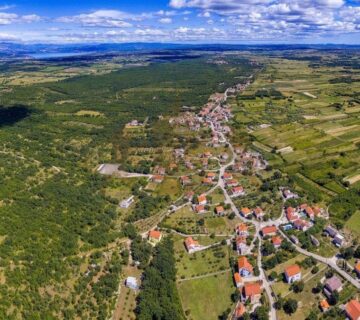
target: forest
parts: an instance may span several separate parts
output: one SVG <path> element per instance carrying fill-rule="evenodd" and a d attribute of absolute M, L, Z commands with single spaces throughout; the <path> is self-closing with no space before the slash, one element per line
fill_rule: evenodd
<path fill-rule="evenodd" d="M 114 246 L 124 234 L 114 223 L 118 217 L 116 204 L 104 194 L 110 180 L 95 173 L 95 169 L 101 162 L 126 160 L 127 147 L 158 144 L 161 137 L 166 137 L 166 133 L 162 132 L 159 139 L 153 139 L 162 126 L 158 116 L 177 114 L 185 104 L 200 108 L 212 92 L 221 90 L 237 81 L 233 76 L 242 71 L 246 76 L 251 70 L 251 64 L 243 59 L 224 65 L 207 63 L 203 57 L 184 61 L 158 63 L 115 71 L 107 74 L 80 76 L 61 81 L 17 86 L 1 84 L 0 134 L 0 319 L 72 319 L 76 314 L 86 318 L 106 319 L 110 313 L 121 271 L 121 258 L 107 249 Z M 143 120 L 149 118 L 149 137 L 139 142 L 121 135 L 124 125 L 132 119 Z M 164 206 L 170 200 L 162 196 L 150 200 L 146 198 L 139 202 L 137 216 L 130 217 L 129 221 L 147 217 L 149 208 L 156 210 Z M 167 285 L 172 281 L 174 269 L 170 268 L 169 277 L 163 285 Z M 159 248 L 159 255 L 166 255 L 172 250 Z M 160 267 L 154 259 L 150 271 Z M 178 306 L 175 296 L 170 306 Z M 95 251 L 101 252 L 95 257 L 91 254 Z"/>

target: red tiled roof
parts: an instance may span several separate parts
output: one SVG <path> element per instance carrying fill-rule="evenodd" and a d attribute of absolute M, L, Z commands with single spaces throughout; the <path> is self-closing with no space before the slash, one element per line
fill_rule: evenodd
<path fill-rule="evenodd" d="M 355 270 L 360 273 L 360 262 L 358 262 L 355 266 Z"/>
<path fill-rule="evenodd" d="M 236 244 L 238 245 L 244 243 L 246 243 L 246 237 L 242 236 L 238 236 L 236 239 Z"/>
<path fill-rule="evenodd" d="M 246 297 L 248 297 L 261 294 L 262 291 L 261 287 L 259 283 L 255 282 L 256 283 L 246 283 L 244 286 L 244 293 Z"/>
<path fill-rule="evenodd" d="M 199 195 L 201 196 L 197 196 L 199 197 L 197 198 L 199 203 L 200 203 L 207 200 L 206 197 L 206 195 Z"/>
<path fill-rule="evenodd" d="M 276 233 L 277 231 L 277 227 L 273 225 L 274 226 L 269 226 L 262 228 L 262 234 L 265 235 L 273 233 Z"/>
<path fill-rule="evenodd" d="M 246 257 L 247 256 L 242 256 L 238 258 L 238 268 L 239 270 L 244 269 L 250 272 L 254 271 L 253 270 L 253 267 L 249 262 Z"/>
<path fill-rule="evenodd" d="M 291 277 L 301 272 L 301 270 L 299 266 L 295 264 L 296 265 L 287 266 L 289 267 L 285 268 L 285 274 L 289 277 Z"/>
<path fill-rule="evenodd" d="M 213 181 L 209 178 L 203 178 L 202 183 L 205 184 L 211 184 L 212 182 Z"/>
<path fill-rule="evenodd" d="M 240 223 L 237 227 L 237 229 L 236 227 L 237 231 L 242 232 L 244 232 L 248 230 L 248 226 L 244 223 Z"/>
<path fill-rule="evenodd" d="M 205 210 L 205 209 L 204 205 L 197 205 L 196 204 L 195 209 L 196 212 L 200 212 L 204 210 Z"/>
<path fill-rule="evenodd" d="M 272 241 L 273 245 L 281 245 L 282 242 L 282 238 L 278 236 L 274 236 L 273 238 L 272 236 Z"/>
<path fill-rule="evenodd" d="M 149 233 L 149 238 L 151 238 L 159 240 L 161 237 L 161 232 L 156 230 L 151 230 Z"/>
<path fill-rule="evenodd" d="M 243 207 L 245 208 L 241 208 L 241 210 L 242 214 L 246 215 L 251 213 L 251 210 L 247 207 Z"/>
<path fill-rule="evenodd" d="M 234 273 L 234 280 L 236 284 L 239 283 L 243 282 L 242 281 L 242 278 L 239 273 Z"/>
<path fill-rule="evenodd" d="M 242 186 L 235 186 L 237 187 L 233 187 L 232 190 L 233 193 L 243 192 L 243 190 L 244 190 Z"/>
<path fill-rule="evenodd" d="M 348 302 L 346 306 L 346 312 L 350 319 L 353 320 L 358 320 L 360 317 L 360 305 L 359 301 L 355 300 L 352 300 Z"/>
<path fill-rule="evenodd" d="M 246 311 L 246 310 L 245 306 L 241 303 L 239 303 L 239 304 L 236 308 L 235 312 L 235 316 L 238 318 L 242 317 Z"/>
<path fill-rule="evenodd" d="M 185 244 L 187 248 L 188 248 L 194 245 L 196 246 L 199 245 L 198 241 L 195 240 L 191 237 L 189 237 L 185 239 Z"/>
<path fill-rule="evenodd" d="M 320 305 L 322 309 L 322 310 L 326 310 L 330 308 L 330 306 L 326 299 L 320 301 Z"/>
<path fill-rule="evenodd" d="M 217 206 L 216 208 L 216 212 L 219 213 L 220 213 L 224 212 L 224 208 L 221 206 Z"/>

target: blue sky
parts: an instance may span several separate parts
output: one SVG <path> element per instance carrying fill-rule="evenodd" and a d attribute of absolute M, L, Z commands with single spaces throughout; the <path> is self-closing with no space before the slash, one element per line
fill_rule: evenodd
<path fill-rule="evenodd" d="M 360 44 L 360 0 L 105 0 L 101 1 L 85 0 L 16 0 L 0 4 L 0 41 L 60 43 L 132 42 L 137 41 L 154 42 L 199 43 L 338 43 Z"/>

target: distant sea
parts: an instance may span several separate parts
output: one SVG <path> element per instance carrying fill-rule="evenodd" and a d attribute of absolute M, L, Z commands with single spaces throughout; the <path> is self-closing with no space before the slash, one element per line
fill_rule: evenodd
<path fill-rule="evenodd" d="M 35 59 L 43 59 L 60 58 L 65 57 L 78 56 L 88 54 L 84 52 L 56 52 L 54 53 L 40 53 L 30 54 L 31 57 Z"/>

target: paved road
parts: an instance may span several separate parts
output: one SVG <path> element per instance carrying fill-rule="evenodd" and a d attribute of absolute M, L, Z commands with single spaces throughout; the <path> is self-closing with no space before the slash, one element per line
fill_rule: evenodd
<path fill-rule="evenodd" d="M 227 168 L 231 167 L 235 162 L 236 154 L 233 145 L 228 141 L 223 133 L 215 130 L 215 125 L 211 122 L 211 130 L 221 136 L 228 145 L 231 152 L 231 158 L 229 162 L 221 166 L 220 169 L 219 179 L 215 187 L 220 187 L 223 191 L 225 197 L 226 203 L 230 204 L 231 208 L 236 215 L 245 222 L 250 222 L 255 225 L 256 231 L 256 235 L 252 244 L 251 243 L 250 251 L 253 249 L 255 240 L 257 237 L 259 241 L 258 267 L 260 272 L 260 278 L 263 282 L 263 286 L 268 297 L 270 309 L 269 312 L 269 316 L 271 320 L 277 320 L 276 311 L 274 305 L 274 299 L 272 295 L 272 291 L 264 271 L 262 268 L 261 241 L 261 238 L 259 234 L 260 228 L 266 225 L 274 225 L 272 224 L 280 225 L 282 222 L 283 213 L 280 218 L 275 221 L 261 222 L 258 221 L 245 219 L 240 213 L 226 189 L 224 180 L 222 178 Z M 224 101 L 226 102 L 227 94 L 227 90 L 226 92 Z"/>

